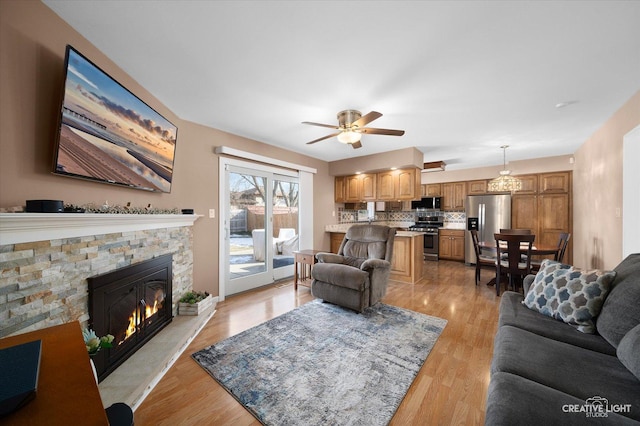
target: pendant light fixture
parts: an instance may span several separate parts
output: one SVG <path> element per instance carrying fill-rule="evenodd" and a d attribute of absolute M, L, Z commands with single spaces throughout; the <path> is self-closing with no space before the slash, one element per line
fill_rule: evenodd
<path fill-rule="evenodd" d="M 503 149 L 503 169 L 500 173 L 500 176 L 492 180 L 488 184 L 488 192 L 512 192 L 516 191 L 521 190 L 522 186 L 522 182 L 518 179 L 510 175 L 511 171 L 506 169 L 506 148 L 508 148 L 508 145 L 504 145 L 500 147 Z"/>

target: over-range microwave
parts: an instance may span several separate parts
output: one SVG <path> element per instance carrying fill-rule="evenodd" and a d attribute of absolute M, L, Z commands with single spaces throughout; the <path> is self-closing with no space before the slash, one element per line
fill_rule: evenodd
<path fill-rule="evenodd" d="M 434 209 L 439 210 L 441 207 L 441 197 L 427 197 L 420 200 L 412 201 L 411 206 L 412 209 Z"/>

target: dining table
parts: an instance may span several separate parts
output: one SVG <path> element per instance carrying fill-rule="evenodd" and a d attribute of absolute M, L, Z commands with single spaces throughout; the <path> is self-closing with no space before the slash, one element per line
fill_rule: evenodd
<path fill-rule="evenodd" d="M 531 250 L 531 256 L 557 256 L 560 248 L 556 245 L 547 245 L 533 244 Z M 482 250 L 488 250 L 496 252 L 496 247 L 495 240 L 491 241 L 478 241 L 478 247 Z M 523 243 L 521 246 L 521 252 L 526 253 L 528 249 L 528 244 Z M 496 284 L 496 277 L 494 277 L 487 283 L 488 287 Z M 502 246 L 506 249 L 506 243 Z"/>

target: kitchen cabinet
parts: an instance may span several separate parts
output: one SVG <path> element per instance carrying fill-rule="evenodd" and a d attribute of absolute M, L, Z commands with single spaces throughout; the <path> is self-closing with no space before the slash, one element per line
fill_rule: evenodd
<path fill-rule="evenodd" d="M 539 193 L 543 194 L 554 193 L 568 193 L 570 188 L 571 180 L 570 172 L 559 172 L 557 173 L 549 173 L 541 174 L 539 184 Z"/>
<path fill-rule="evenodd" d="M 420 198 L 420 175 L 418 169 L 402 169 L 385 172 L 375 173 L 370 173 L 346 176 L 341 176 L 335 177 L 334 184 L 334 201 L 337 203 L 351 203 L 373 201 L 401 201 L 412 200 Z"/>
<path fill-rule="evenodd" d="M 453 182 L 451 183 L 446 183 L 442 184 L 442 210 L 464 210 L 464 203 L 466 196 L 466 182 Z"/>
<path fill-rule="evenodd" d="M 334 186 L 334 198 L 335 202 L 357 203 L 357 202 L 376 201 L 376 174 L 357 174 L 359 175 L 341 176 L 335 177 Z"/>
<path fill-rule="evenodd" d="M 423 265 L 424 235 L 420 233 L 404 233 L 395 236 L 394 241 L 393 255 L 391 262 L 390 280 L 399 281 L 409 283 L 414 283 L 421 279 L 423 270 Z"/>
<path fill-rule="evenodd" d="M 360 195 L 360 175 L 353 175 L 351 176 L 345 176 L 344 181 L 344 202 L 358 202 L 361 200 Z"/>
<path fill-rule="evenodd" d="M 511 224 L 511 228 L 516 229 L 528 229 L 537 230 L 538 222 L 538 197 L 534 194 L 528 194 L 520 195 L 519 193 L 515 193 L 511 199 L 511 211 L 512 217 Z"/>
<path fill-rule="evenodd" d="M 330 249 L 331 253 L 333 253 L 337 254 L 339 250 L 341 244 L 346 234 L 344 233 L 336 233 L 332 232 L 331 234 L 330 232 Z"/>
<path fill-rule="evenodd" d="M 518 191 L 512 195 L 512 227 L 520 229 L 531 229 L 536 236 L 534 245 L 557 245 L 560 234 L 564 232 L 572 233 L 572 200 L 571 185 L 572 175 L 570 171 L 564 172 L 545 173 L 536 175 L 527 175 L 523 182 L 528 184 L 523 187 L 523 191 Z M 570 240 L 563 262 L 572 263 L 572 240 Z M 535 189 L 532 182 L 536 183 Z"/>
<path fill-rule="evenodd" d="M 376 174 L 360 174 L 360 179 L 361 201 L 376 201 L 377 190 L 376 192 L 377 177 Z"/>
<path fill-rule="evenodd" d="M 422 184 L 421 187 L 421 198 L 430 197 L 440 197 L 442 193 L 442 185 L 439 183 L 435 184 Z"/>
<path fill-rule="evenodd" d="M 474 180 L 476 181 L 471 181 L 467 182 L 467 195 L 483 195 L 487 193 L 487 180 Z"/>
<path fill-rule="evenodd" d="M 441 229 L 439 233 L 439 258 L 444 259 L 460 261 L 464 261 L 465 257 L 465 230 L 450 230 Z"/>
<path fill-rule="evenodd" d="M 411 169 L 400 169 L 377 173 L 377 200 L 383 201 L 400 200 L 411 200 L 419 198 L 420 184 L 420 176 L 417 168 Z"/>
<path fill-rule="evenodd" d="M 334 180 L 334 199 L 336 203 L 341 203 L 345 202 L 345 194 L 344 190 L 345 186 L 344 184 L 345 178 L 344 176 L 337 176 Z"/>
<path fill-rule="evenodd" d="M 563 194 L 547 194 L 539 195 L 538 204 L 538 212 L 539 216 L 536 237 L 536 242 L 541 245 L 557 245 L 560 233 L 565 232 L 571 232 L 570 225 L 570 211 L 569 194 L 565 193 Z M 567 262 L 567 259 L 562 260 Z"/>
<path fill-rule="evenodd" d="M 537 194 L 538 190 L 538 174 L 532 174 L 530 175 L 519 175 L 515 177 L 521 181 L 522 186 L 520 190 L 515 192 L 514 194 L 522 195 L 523 194 Z"/>
<path fill-rule="evenodd" d="M 377 195 L 379 200 L 391 200 L 395 199 L 395 185 L 394 174 L 392 170 L 387 172 L 382 172 L 377 174 L 377 189 L 378 193 Z"/>
<path fill-rule="evenodd" d="M 411 200 L 419 198 L 420 176 L 420 171 L 416 168 L 411 169 L 404 169 L 396 170 L 397 174 L 397 185 L 396 198 L 399 200 Z"/>

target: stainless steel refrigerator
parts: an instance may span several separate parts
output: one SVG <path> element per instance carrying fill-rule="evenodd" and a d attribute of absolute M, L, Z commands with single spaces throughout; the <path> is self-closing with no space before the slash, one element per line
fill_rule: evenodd
<path fill-rule="evenodd" d="M 465 207 L 467 222 L 467 230 L 477 229 L 479 241 L 494 242 L 494 233 L 498 233 L 501 228 L 511 228 L 511 196 L 507 194 L 501 194 L 499 195 L 475 195 L 467 196 Z M 470 235 L 468 231 L 465 236 L 465 264 L 475 264 L 476 261 L 473 243 Z"/>

